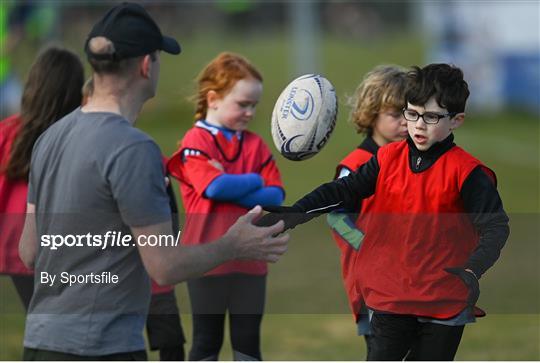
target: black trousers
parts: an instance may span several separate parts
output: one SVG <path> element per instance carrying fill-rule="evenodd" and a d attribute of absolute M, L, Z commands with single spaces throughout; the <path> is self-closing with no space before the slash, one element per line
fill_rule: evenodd
<path fill-rule="evenodd" d="M 145 351 L 140 351 L 119 353 L 101 356 L 83 356 L 60 352 L 39 349 L 24 348 L 23 357 L 23 361 L 147 361 L 147 355 Z"/>
<path fill-rule="evenodd" d="M 464 326 L 448 326 L 440 324 L 418 322 L 417 316 L 374 313 L 371 322 L 373 335 L 370 341 L 367 361 L 389 361 L 410 360 L 449 361 L 453 360 L 458 348 L 463 332 Z"/>
<path fill-rule="evenodd" d="M 183 361 L 185 357 L 184 345 L 185 341 L 184 333 L 181 325 L 181 321 L 174 291 L 158 294 L 153 294 L 150 302 L 149 313 L 147 317 L 146 326 L 148 339 L 151 350 L 159 350 L 160 361 Z"/>
<path fill-rule="evenodd" d="M 34 275 L 10 275 L 13 283 L 26 311 L 28 311 L 30 301 L 33 294 L 34 284 Z"/>
<path fill-rule="evenodd" d="M 230 336 L 235 360 L 262 360 L 260 349 L 260 326 L 264 310 L 266 282 L 266 276 L 258 276 L 242 274 L 231 274 L 220 276 L 210 276 L 188 281 L 188 287 L 193 315 L 193 344 L 189 356 L 189 360 L 218 360 L 220 350 L 223 342 L 225 314 L 229 313 Z"/>

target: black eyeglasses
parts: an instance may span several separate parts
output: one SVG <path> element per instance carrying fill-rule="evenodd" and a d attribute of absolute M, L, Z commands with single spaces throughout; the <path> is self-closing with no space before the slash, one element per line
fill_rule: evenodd
<path fill-rule="evenodd" d="M 416 122 L 421 117 L 426 124 L 436 124 L 442 119 L 449 116 L 454 117 L 458 113 L 448 113 L 443 115 L 432 112 L 427 112 L 423 114 L 419 114 L 416 110 L 404 109 L 402 113 L 404 117 L 407 121 Z"/>

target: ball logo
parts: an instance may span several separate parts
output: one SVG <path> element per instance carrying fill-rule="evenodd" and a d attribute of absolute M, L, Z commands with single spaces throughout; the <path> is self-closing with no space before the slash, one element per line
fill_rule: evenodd
<path fill-rule="evenodd" d="M 304 89 L 300 89 L 297 93 L 295 98 L 292 104 L 291 111 L 292 116 L 298 120 L 305 120 L 309 119 L 313 112 L 314 106 L 314 102 L 313 97 L 310 92 Z"/>
<path fill-rule="evenodd" d="M 291 147 L 292 142 L 297 138 L 302 136 L 304 135 L 295 135 L 287 141 L 281 145 L 281 153 L 287 153 L 287 154 L 292 152 Z"/>

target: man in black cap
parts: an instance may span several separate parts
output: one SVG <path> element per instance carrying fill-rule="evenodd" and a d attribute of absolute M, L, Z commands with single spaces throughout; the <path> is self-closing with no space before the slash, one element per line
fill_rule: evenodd
<path fill-rule="evenodd" d="M 20 244 L 20 255 L 26 265 L 35 269 L 36 283 L 26 322 L 24 360 L 132 360 L 147 359 L 142 332 L 150 298 L 149 274 L 158 284 L 176 283 L 201 274 L 228 260 L 237 259 L 261 260 L 274 262 L 286 251 L 288 236 L 272 237 L 283 230 L 282 221 L 270 227 L 255 227 L 251 222 L 262 214 L 259 206 L 238 220 L 220 240 L 198 246 L 153 246 L 148 242 L 172 235 L 171 214 L 159 148 L 151 138 L 133 126 L 144 102 L 155 95 L 160 67 L 160 50 L 177 55 L 181 48 L 174 39 L 163 36 L 155 23 L 140 5 L 125 3 L 112 9 L 93 28 L 85 44 L 86 53 L 93 69 L 94 91 L 88 103 L 57 122 L 40 137 L 33 150 L 29 184 L 27 216 Z"/>

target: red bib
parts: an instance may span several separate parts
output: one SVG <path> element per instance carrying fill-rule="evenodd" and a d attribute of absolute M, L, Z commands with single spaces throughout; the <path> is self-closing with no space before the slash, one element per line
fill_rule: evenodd
<path fill-rule="evenodd" d="M 365 233 L 364 241 L 356 258 L 354 271 L 358 289 L 369 307 L 378 311 L 406 314 L 444 319 L 455 316 L 465 308 L 468 290 L 459 278 L 444 271 L 444 267 L 463 266 L 477 245 L 478 236 L 469 218 L 465 213 L 460 194 L 461 187 L 468 176 L 481 162 L 457 146 L 444 153 L 431 167 L 421 173 L 413 173 L 409 166 L 409 150 L 407 141 L 390 144 L 379 149 L 377 156 L 380 167 L 374 198 L 369 212 L 360 215 L 359 226 Z"/>
<path fill-rule="evenodd" d="M 373 155 L 372 153 L 366 150 L 359 148 L 357 148 L 346 156 L 338 165 L 336 169 L 336 179 L 338 176 L 338 174 L 341 168 L 345 167 L 353 172 L 370 159 Z"/>
<path fill-rule="evenodd" d="M 360 309 L 362 305 L 362 299 L 356 287 L 354 269 L 354 262 L 356 258 L 357 251 L 338 234 L 334 232 L 332 232 L 333 237 L 341 252 L 341 258 L 342 276 L 350 307 L 357 321 L 359 317 Z M 345 157 L 338 165 L 336 169 L 336 178 L 338 177 L 341 169 L 345 167 L 353 172 L 357 170 L 362 165 L 368 161 L 373 155 L 369 152 L 363 149 L 357 148 Z M 373 198 L 371 197 L 362 201 L 361 214 L 368 210 Z"/>
<path fill-rule="evenodd" d="M 20 116 L 16 115 L 8 118 L 0 122 L 0 232 L 0 273 L 11 274 L 33 275 L 32 271 L 27 269 L 20 259 L 18 252 L 18 246 L 24 223 L 27 201 L 27 194 L 28 186 L 26 180 L 9 180 L 2 171 L 7 166 L 11 152 L 12 145 L 19 131 L 21 124 Z"/>
<path fill-rule="evenodd" d="M 264 186 L 276 186 L 282 188 L 281 177 L 271 153 L 269 149 L 258 135 L 248 131 L 244 131 L 239 135 L 235 135 L 231 140 L 227 140 L 220 132 L 197 121 L 196 125 L 186 133 L 181 143 L 180 149 L 172 156 L 168 163 L 168 172 L 180 181 L 180 189 L 186 214 L 186 222 L 182 230 L 181 239 L 183 244 L 199 244 L 214 241 L 221 237 L 235 221 L 249 210 L 236 204 L 216 201 L 204 197 L 204 192 L 210 183 L 223 173 L 208 162 L 211 159 L 217 160 L 224 168 L 227 174 L 259 173 L 264 181 Z M 255 261 L 232 261 L 221 265 L 206 274 L 211 275 L 234 273 L 242 273 L 258 275 L 267 274 L 267 267 L 265 262 Z"/>

